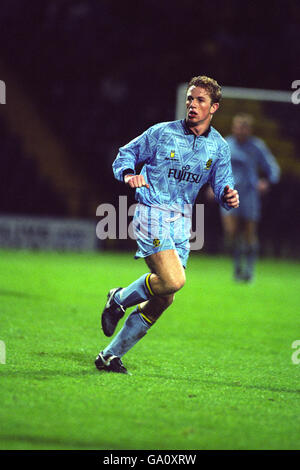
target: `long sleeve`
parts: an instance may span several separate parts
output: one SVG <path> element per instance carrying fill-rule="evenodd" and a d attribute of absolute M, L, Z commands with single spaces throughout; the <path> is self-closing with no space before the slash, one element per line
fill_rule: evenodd
<path fill-rule="evenodd" d="M 264 172 L 265 172 L 268 179 L 270 183 L 274 184 L 278 182 L 280 177 L 280 169 L 277 163 L 275 158 L 271 152 L 265 144 L 261 139 L 255 139 L 255 143 L 260 155 L 259 164 Z"/>
<path fill-rule="evenodd" d="M 223 200 L 224 189 L 227 184 L 230 188 L 234 188 L 234 179 L 232 173 L 231 160 L 231 156 L 229 147 L 227 144 L 220 149 L 220 156 L 218 160 L 215 164 L 210 177 L 209 181 L 215 194 L 215 198 L 219 204 L 223 206 L 225 209 L 229 210 L 229 207 Z"/>
<path fill-rule="evenodd" d="M 124 179 L 124 175 L 129 172 L 130 169 L 133 174 L 135 174 L 136 165 L 148 162 L 151 158 L 153 154 L 153 148 L 154 140 L 152 128 L 150 128 L 142 134 L 130 142 L 126 145 L 120 148 L 117 156 L 112 165 L 114 174 L 116 179 L 123 181 Z"/>

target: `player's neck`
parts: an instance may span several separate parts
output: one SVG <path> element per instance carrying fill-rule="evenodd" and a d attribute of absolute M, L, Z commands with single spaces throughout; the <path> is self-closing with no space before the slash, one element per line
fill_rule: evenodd
<path fill-rule="evenodd" d="M 202 135 L 206 133 L 210 127 L 211 119 L 211 117 L 210 116 L 208 120 L 207 118 L 201 122 L 197 122 L 199 123 L 195 125 L 197 126 L 189 126 L 188 120 L 187 122 L 186 120 L 186 125 L 187 125 L 191 132 L 197 136 Z"/>
<path fill-rule="evenodd" d="M 198 136 L 202 135 L 206 133 L 210 126 L 210 119 L 208 123 L 207 121 L 192 127 L 188 126 L 192 133 Z"/>

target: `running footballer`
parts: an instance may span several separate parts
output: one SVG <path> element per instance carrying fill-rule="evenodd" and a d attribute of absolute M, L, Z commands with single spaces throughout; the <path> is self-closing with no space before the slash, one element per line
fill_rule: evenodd
<path fill-rule="evenodd" d="M 187 87 L 185 119 L 157 124 L 151 127 L 142 134 L 121 148 L 113 164 L 113 171 L 116 178 L 135 190 L 135 196 L 138 203 L 134 217 L 134 223 L 137 245 L 136 258 L 144 258 L 148 268 L 145 274 L 125 287 L 111 288 L 102 315 L 102 328 L 105 336 L 112 337 L 119 321 L 123 317 L 127 308 L 137 306 L 125 321 L 121 330 L 99 354 L 94 363 L 99 370 L 128 373 L 121 359 L 137 342 L 141 340 L 161 315 L 173 302 L 175 293 L 185 285 L 185 271 L 189 254 L 189 236 L 191 225 L 191 212 L 185 209 L 193 205 L 199 191 L 204 184 L 208 183 L 212 186 L 216 199 L 221 206 L 228 210 L 239 207 L 239 194 L 234 188 L 229 147 L 227 143 L 211 123 L 214 113 L 218 110 L 221 97 L 221 87 L 214 79 L 204 76 L 193 77 Z M 140 174 L 136 174 L 136 166 L 143 164 Z"/>

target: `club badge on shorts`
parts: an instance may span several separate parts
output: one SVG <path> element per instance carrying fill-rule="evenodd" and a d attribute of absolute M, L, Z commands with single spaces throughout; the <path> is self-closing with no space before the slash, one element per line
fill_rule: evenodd
<path fill-rule="evenodd" d="M 155 247 L 159 247 L 160 245 L 160 240 L 157 238 L 156 237 L 153 241 L 153 246 Z"/>

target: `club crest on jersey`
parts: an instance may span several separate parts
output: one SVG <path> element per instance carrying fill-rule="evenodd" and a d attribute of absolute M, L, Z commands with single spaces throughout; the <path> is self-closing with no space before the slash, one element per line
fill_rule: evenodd
<path fill-rule="evenodd" d="M 157 238 L 156 237 L 153 241 L 153 246 L 155 247 L 159 247 L 160 245 L 160 240 Z"/>
<path fill-rule="evenodd" d="M 210 169 L 212 163 L 212 159 L 211 158 L 207 160 L 206 164 L 205 169 Z"/>
<path fill-rule="evenodd" d="M 175 150 L 171 150 L 170 157 L 170 158 L 174 158 L 175 156 Z"/>

